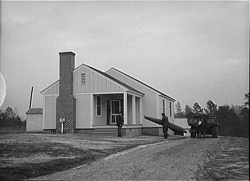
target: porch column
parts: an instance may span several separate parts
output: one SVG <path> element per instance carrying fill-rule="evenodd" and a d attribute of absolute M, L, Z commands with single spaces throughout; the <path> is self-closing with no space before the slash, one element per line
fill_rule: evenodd
<path fill-rule="evenodd" d="M 94 107 L 94 100 L 93 96 L 94 98 L 93 94 L 90 94 L 90 128 L 94 127 L 93 126 L 93 121 Z"/>
<path fill-rule="evenodd" d="M 125 92 L 123 96 L 124 97 L 123 104 L 124 102 L 123 108 L 124 106 L 124 115 L 123 113 L 124 119 L 124 125 L 127 125 L 127 93 Z"/>
<path fill-rule="evenodd" d="M 136 100 L 134 95 L 132 95 L 132 124 L 136 124 Z"/>
<path fill-rule="evenodd" d="M 142 104 L 142 99 L 143 98 L 139 97 L 139 105 L 140 111 L 139 109 L 140 115 L 140 122 L 138 123 L 143 124 L 143 119 L 144 119 L 143 115 Z"/>

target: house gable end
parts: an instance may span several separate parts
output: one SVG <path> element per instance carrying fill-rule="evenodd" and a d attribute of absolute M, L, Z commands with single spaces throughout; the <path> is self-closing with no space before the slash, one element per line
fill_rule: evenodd
<path fill-rule="evenodd" d="M 110 78 L 109 75 L 104 75 L 106 74 L 102 72 L 85 64 L 83 64 L 74 70 L 74 93 L 84 93 L 103 92 L 122 92 L 127 91 L 127 88 L 121 85 L 115 81 Z"/>
<path fill-rule="evenodd" d="M 106 73 L 112 76 L 117 77 L 113 75 L 115 74 L 113 73 L 118 73 L 120 76 L 125 77 L 133 81 L 134 82 L 138 83 L 143 86 L 159 94 L 160 96 L 165 98 L 169 100 L 174 102 L 175 100 L 175 99 L 167 95 L 152 87 L 133 77 L 115 68 L 110 68 L 112 69 L 109 69 Z"/>
<path fill-rule="evenodd" d="M 143 93 L 129 86 L 123 82 L 119 80 L 118 80 L 110 75 L 103 72 L 99 70 L 89 66 L 85 64 L 82 64 L 74 70 L 73 75 L 73 81 L 74 79 L 73 86 L 73 92 L 76 93 L 83 93 L 104 92 L 121 92 L 128 91 L 133 92 L 139 95 L 144 95 Z M 46 88 L 42 91 L 41 90 L 41 94 L 46 95 L 58 95 L 59 93 L 59 80 L 58 80 Z"/>

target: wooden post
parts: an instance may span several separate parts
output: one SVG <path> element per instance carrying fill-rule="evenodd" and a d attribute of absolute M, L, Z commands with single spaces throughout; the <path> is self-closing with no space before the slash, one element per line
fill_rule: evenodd
<path fill-rule="evenodd" d="M 30 100 L 29 109 L 30 109 L 32 105 L 32 101 L 33 91 L 33 87 L 32 85 L 31 91 Z"/>
<path fill-rule="evenodd" d="M 123 100 L 124 108 L 123 106 L 124 110 L 124 114 L 123 112 L 124 120 L 124 125 L 127 125 L 128 124 L 127 120 L 128 122 L 127 117 L 127 99 L 128 95 L 127 97 L 127 92 L 124 92 L 123 96 L 124 102 Z"/>

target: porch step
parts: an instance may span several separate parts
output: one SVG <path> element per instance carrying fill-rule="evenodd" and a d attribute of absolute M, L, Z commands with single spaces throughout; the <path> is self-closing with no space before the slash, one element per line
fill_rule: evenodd
<path fill-rule="evenodd" d="M 101 134 L 99 135 L 112 136 L 117 136 L 117 133 L 111 132 L 93 132 L 93 134 L 99 134 L 97 135 Z"/>
<path fill-rule="evenodd" d="M 96 128 L 93 132 L 93 134 L 99 134 L 111 136 L 116 136 L 117 134 L 117 128 Z"/>

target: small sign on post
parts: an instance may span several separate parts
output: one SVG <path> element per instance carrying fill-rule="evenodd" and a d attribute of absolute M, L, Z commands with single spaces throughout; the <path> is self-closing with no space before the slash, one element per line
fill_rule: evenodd
<path fill-rule="evenodd" d="M 65 118 L 60 118 L 61 126 L 61 134 L 63 134 L 63 127 L 64 129 L 63 123 L 65 122 Z"/>

